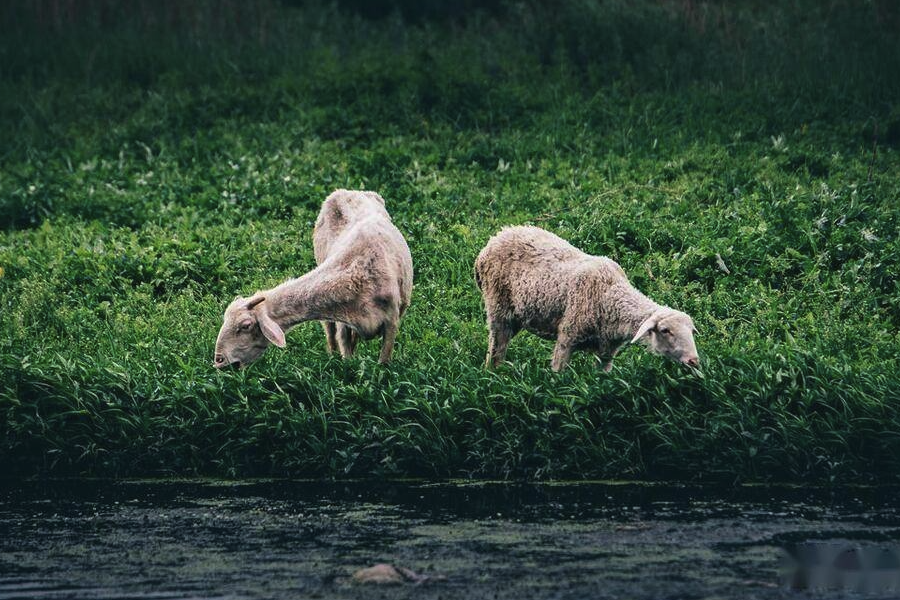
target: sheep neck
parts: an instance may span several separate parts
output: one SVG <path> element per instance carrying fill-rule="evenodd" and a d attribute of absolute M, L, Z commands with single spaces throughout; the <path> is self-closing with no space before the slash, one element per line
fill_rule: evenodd
<path fill-rule="evenodd" d="M 662 307 L 629 284 L 628 287 L 619 292 L 621 310 L 617 334 L 621 339 L 630 341 L 644 322 L 658 310 Z"/>
<path fill-rule="evenodd" d="M 318 268 L 301 277 L 290 280 L 270 290 L 263 292 L 266 297 L 265 303 L 272 319 L 285 331 L 303 322 L 313 320 L 344 321 L 345 317 L 342 310 L 343 304 L 335 298 L 334 290 L 341 285 L 340 276 L 335 276 Z"/>

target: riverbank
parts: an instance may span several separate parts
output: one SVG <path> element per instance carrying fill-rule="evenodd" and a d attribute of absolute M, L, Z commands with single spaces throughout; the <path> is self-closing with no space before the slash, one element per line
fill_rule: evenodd
<path fill-rule="evenodd" d="M 368 19 L 349 10 L 273 7 L 264 37 L 179 20 L 174 34 L 137 19 L 112 28 L 86 17 L 61 32 L 24 18 L 0 42 L 0 453 L 6 472 L 19 475 L 427 476 L 523 478 L 602 477 L 888 482 L 900 475 L 900 384 L 898 372 L 900 174 L 900 44 L 892 23 L 871 4 L 801 2 L 790 8 L 695 3 L 694 13 L 655 3 L 580 3 L 551 12 L 525 4 L 460 16 Z M 583 355 L 560 375 L 548 370 L 551 345 L 524 334 L 512 341 L 507 364 L 494 373 L 482 370 L 487 338 L 471 264 L 486 240 L 504 224 L 538 223 L 592 253 L 617 259 L 641 291 L 694 317 L 703 367 L 699 375 L 632 348 L 621 354 L 609 376 Z M 273 350 L 247 371 L 220 373 L 210 367 L 222 310 L 234 296 L 269 287 L 313 267 L 311 230 L 320 202 L 337 187 L 377 189 L 409 242 L 417 272 L 412 306 L 401 326 L 393 364 L 381 368 L 371 343 L 349 362 L 327 356 L 320 326 L 310 323 L 290 332 L 286 350 Z"/>

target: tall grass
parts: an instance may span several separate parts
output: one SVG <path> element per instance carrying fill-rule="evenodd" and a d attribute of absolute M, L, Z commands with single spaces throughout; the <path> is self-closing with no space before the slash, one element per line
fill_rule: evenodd
<path fill-rule="evenodd" d="M 164 28 L 125 13 L 114 27 L 93 16 L 56 28 L 10 8 L 0 43 L 0 450 L 5 473 L 127 475 L 204 473 L 229 475 L 723 478 L 727 479 L 894 480 L 900 473 L 900 430 L 898 373 L 900 173 L 900 41 L 878 3 L 670 3 L 579 0 L 551 6 L 517 3 L 436 19 L 393 12 L 374 20 L 335 5 L 264 6 L 266 36 L 188 20 Z M 559 375 L 549 371 L 550 344 L 522 334 L 511 344 L 510 363 L 494 373 L 481 369 L 486 343 L 480 299 L 471 275 L 473 258 L 492 232 L 509 223 L 539 223 L 590 252 L 614 257 L 646 294 L 694 315 L 705 367 L 696 375 L 638 350 L 627 350 L 607 376 L 586 356 Z M 327 357 L 320 328 L 308 323 L 289 334 L 289 345 L 242 372 L 220 373 L 211 368 L 212 346 L 226 302 L 312 268 L 311 231 L 319 203 L 336 186 L 378 189 L 410 244 L 417 272 L 413 304 L 400 330 L 394 364 L 379 367 L 374 344 L 349 362 Z"/>

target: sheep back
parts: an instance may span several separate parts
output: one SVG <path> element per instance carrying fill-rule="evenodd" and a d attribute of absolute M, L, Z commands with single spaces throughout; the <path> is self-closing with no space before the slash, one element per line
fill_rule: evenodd
<path fill-rule="evenodd" d="M 396 301 L 402 315 L 410 302 L 413 279 L 412 257 L 404 237 L 393 223 L 385 207 L 385 200 L 376 192 L 339 189 L 329 195 L 323 203 L 316 222 L 313 235 L 314 254 L 318 264 L 326 268 L 332 265 L 343 271 L 353 289 L 360 293 L 367 289 L 373 297 L 360 300 L 382 304 Z"/>
<path fill-rule="evenodd" d="M 507 227 L 491 238 L 475 262 L 476 279 L 482 291 L 490 319 L 500 319 L 515 323 L 543 337 L 555 338 L 562 318 L 596 320 L 597 316 L 591 308 L 604 291 L 617 284 L 627 284 L 627 277 L 619 265 L 608 258 L 586 254 L 558 236 L 537 227 L 530 226 Z"/>

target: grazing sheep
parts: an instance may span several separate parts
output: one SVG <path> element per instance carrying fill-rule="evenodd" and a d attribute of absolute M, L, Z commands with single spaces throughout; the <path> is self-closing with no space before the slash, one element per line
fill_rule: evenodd
<path fill-rule="evenodd" d="M 216 342 L 214 366 L 220 368 L 230 365 L 245 366 L 258 359 L 270 344 L 284 348 L 286 331 L 303 321 L 318 320 L 324 322 L 329 352 L 339 347 L 342 357 L 352 356 L 358 340 L 381 336 L 383 341 L 379 361 L 384 364 L 390 360 L 400 319 L 409 305 L 413 281 L 412 259 L 404 237 L 392 223 L 381 196 L 373 192 L 337 190 L 325 200 L 316 223 L 314 234 L 314 251 L 318 266 L 301 277 L 287 281 L 270 290 L 258 292 L 248 299 L 236 298 L 225 311 L 223 324 Z"/>
<path fill-rule="evenodd" d="M 606 372 L 611 369 L 613 356 L 627 343 L 645 342 L 651 351 L 692 367 L 700 365 L 693 337 L 694 325 L 688 314 L 657 304 L 631 286 L 624 271 L 611 259 L 586 254 L 559 237 L 540 228 L 523 226 L 505 228 L 489 240 L 475 261 L 475 277 L 484 299 L 489 331 L 489 344 L 486 365 L 494 368 L 503 361 L 510 340 L 523 328 L 543 338 L 556 341 L 551 364 L 554 371 L 559 371 L 566 366 L 574 350 L 586 350 L 598 355 Z"/>

